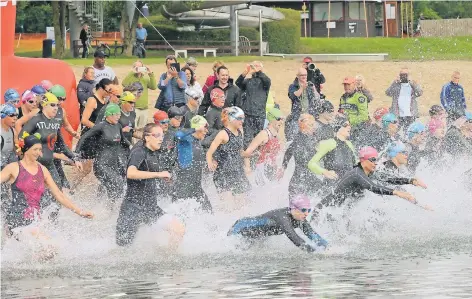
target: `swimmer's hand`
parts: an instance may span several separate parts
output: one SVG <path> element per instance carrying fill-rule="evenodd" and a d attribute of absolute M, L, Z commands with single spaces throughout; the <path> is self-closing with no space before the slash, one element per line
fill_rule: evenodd
<path fill-rule="evenodd" d="M 131 131 L 131 127 L 127 126 L 122 128 L 122 132 L 125 132 L 126 133 Z"/>
<path fill-rule="evenodd" d="M 75 161 L 74 163 L 76 167 L 79 171 L 83 171 L 83 166 L 81 162 L 79 161 Z"/>
<path fill-rule="evenodd" d="M 172 175 L 167 171 L 164 171 L 160 172 L 156 172 L 156 178 L 171 179 Z"/>
<path fill-rule="evenodd" d="M 333 179 L 338 179 L 338 176 L 335 171 L 326 170 L 323 172 L 323 176 L 329 179 L 335 180 Z"/>
<path fill-rule="evenodd" d="M 79 210 L 77 214 L 82 217 L 85 218 L 90 219 L 94 218 L 94 214 L 90 211 L 85 211 Z"/>
<path fill-rule="evenodd" d="M 207 160 L 209 170 L 213 172 L 214 171 L 215 171 L 218 165 L 218 163 L 214 160 Z"/>
<path fill-rule="evenodd" d="M 278 168 L 276 175 L 277 180 L 279 180 L 279 181 L 283 178 L 284 174 L 284 169 L 282 168 Z"/>
<path fill-rule="evenodd" d="M 399 197 L 407 200 L 414 204 L 417 204 L 417 202 L 414 196 L 407 192 L 396 190 L 394 190 L 393 193 L 393 195 L 395 195 Z"/>
<path fill-rule="evenodd" d="M 422 187 L 423 189 L 427 189 L 427 185 L 425 183 L 418 179 L 414 179 L 413 178 L 412 183 L 415 186 Z"/>
<path fill-rule="evenodd" d="M 315 233 L 315 234 L 311 236 L 311 240 L 319 247 L 324 247 L 325 250 L 328 245 L 328 242 L 325 240 L 319 235 Z"/>

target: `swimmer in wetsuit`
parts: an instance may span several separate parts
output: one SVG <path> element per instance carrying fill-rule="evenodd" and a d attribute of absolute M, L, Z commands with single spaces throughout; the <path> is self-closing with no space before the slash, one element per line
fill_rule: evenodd
<path fill-rule="evenodd" d="M 286 169 L 291 158 L 293 157 L 295 161 L 295 169 L 289 184 L 289 198 L 299 194 L 303 194 L 312 195 L 322 187 L 322 181 L 317 178 L 307 167 L 308 163 L 315 153 L 315 148 L 317 143 L 317 139 L 314 135 L 317 123 L 312 115 L 308 114 L 302 114 L 298 121 L 299 132 L 295 136 L 293 142 L 290 144 L 285 153 L 282 165 L 284 170 Z"/>
<path fill-rule="evenodd" d="M 362 198 L 364 194 L 364 190 L 368 190 L 374 193 L 382 195 L 395 195 L 409 201 L 414 204 L 417 204 L 416 199 L 409 193 L 393 189 L 373 182 L 369 177 L 375 170 L 378 157 L 378 153 L 373 147 L 366 147 L 361 149 L 359 153 L 360 163 L 350 171 L 345 174 L 337 183 L 334 187 L 333 191 L 325 197 L 316 206 L 317 210 L 327 206 L 340 206 L 349 198 Z M 394 184 L 398 181 L 394 180 L 388 182 Z"/>
<path fill-rule="evenodd" d="M 130 147 L 130 143 L 123 134 L 122 127 L 119 123 L 121 115 L 121 111 L 119 106 L 115 104 L 109 104 L 106 109 L 105 116 L 105 120 L 94 126 L 81 136 L 76 148 L 76 152 L 83 155 L 83 148 L 88 140 L 93 139 L 96 141 L 95 146 L 97 149 L 97 155 L 93 165 L 94 174 L 105 188 L 109 199 L 113 202 L 123 196 L 125 184 L 124 180 L 126 163 L 126 154 L 123 147 Z"/>
<path fill-rule="evenodd" d="M 290 240 L 294 244 L 301 249 L 310 252 L 317 251 L 321 247 L 327 248 L 328 243 L 315 232 L 306 219 L 312 209 L 310 199 L 304 195 L 296 195 L 290 201 L 290 207 L 273 210 L 259 216 L 243 218 L 237 221 L 228 232 L 228 236 L 238 235 L 243 237 L 248 240 L 253 240 L 275 235 L 280 235 L 285 234 Z M 302 231 L 312 242 L 308 243 L 296 233 L 295 228 L 300 228 Z"/>
<path fill-rule="evenodd" d="M 157 204 L 157 197 L 165 195 L 161 192 L 162 179 L 168 179 L 172 177 L 169 172 L 163 169 L 159 157 L 162 153 L 158 152 L 163 140 L 163 131 L 157 124 L 147 124 L 143 130 L 143 140 L 139 142 L 132 148 L 128 162 L 127 171 L 127 188 L 125 197 L 122 203 L 117 221 L 116 232 L 116 243 L 120 246 L 130 245 L 134 240 L 137 232 L 142 225 L 152 225 L 162 220 L 166 229 L 171 233 L 170 246 L 176 248 L 179 244 L 185 232 L 185 228 L 182 222 L 175 218 L 169 217 L 162 219 L 165 213 Z"/>
<path fill-rule="evenodd" d="M 338 179 L 351 170 L 356 165 L 358 160 L 352 144 L 348 139 L 350 135 L 351 128 L 350 124 L 345 116 L 341 114 L 338 114 L 333 124 L 336 134 L 335 138 L 320 141 L 316 149 L 317 151 L 308 164 L 309 170 L 318 175 L 322 175 L 326 178 L 333 181 Z M 321 160 L 324 164 L 322 168 L 321 164 Z"/>
<path fill-rule="evenodd" d="M 218 133 L 222 130 L 224 126 L 222 120 L 222 116 L 223 108 L 225 104 L 225 100 L 226 100 L 224 91 L 217 87 L 215 87 L 211 90 L 210 95 L 211 105 L 205 115 L 205 119 L 207 120 L 209 127 L 209 131 L 202 143 L 204 147 L 209 148 L 209 147 Z"/>
<path fill-rule="evenodd" d="M 277 158 L 281 150 L 281 144 L 279 140 L 279 131 L 284 121 L 285 117 L 279 109 L 275 108 L 270 108 L 267 112 L 267 119 L 269 123 L 266 129 L 262 130 L 251 142 L 245 151 L 243 151 L 242 155 L 245 159 L 245 169 L 246 175 L 251 173 L 250 158 L 257 149 L 258 155 L 259 156 L 256 161 L 255 170 L 255 181 L 257 185 L 262 186 L 269 182 L 281 177 L 283 173 L 281 169 L 277 165 Z"/>
<path fill-rule="evenodd" d="M 43 194 L 47 188 L 55 199 L 62 205 L 82 217 L 89 218 L 93 218 L 93 213 L 81 210 L 63 194 L 55 183 L 48 169 L 39 163 L 38 161 L 42 154 L 42 142 L 38 134 L 26 136 L 20 144 L 23 155 L 22 161 L 10 163 L 0 172 L 1 184 L 6 183 L 11 184 L 12 200 L 6 213 L 6 221 L 8 233 L 19 239 L 21 233 L 29 233 L 41 240 L 50 239 L 43 235 L 35 225 L 31 226 L 39 217 L 41 212 L 40 204 Z M 54 249 L 46 254 L 51 257 L 55 254 Z"/>
<path fill-rule="evenodd" d="M 177 158 L 176 177 L 172 194 L 172 201 L 195 199 L 201 206 L 202 210 L 208 212 L 212 212 L 212 206 L 206 194 L 202 188 L 202 172 L 206 163 L 205 152 L 201 144 L 201 142 L 208 132 L 208 124 L 204 117 L 197 115 L 190 120 L 191 129 L 187 129 L 179 131 L 174 135 L 177 141 Z"/>
<path fill-rule="evenodd" d="M 408 164 L 407 166 L 409 171 L 414 174 L 422 159 L 426 154 L 423 148 L 426 142 L 427 135 L 426 126 L 419 122 L 414 122 L 408 127 L 406 132 L 407 142 L 406 146 L 409 154 Z"/>
<path fill-rule="evenodd" d="M 316 140 L 327 140 L 335 137 L 335 133 L 333 129 L 332 123 L 335 119 L 336 114 L 334 110 L 334 106 L 328 100 L 324 100 L 321 104 L 319 114 L 316 119 L 317 124 L 316 127 L 317 128 L 314 133 Z"/>

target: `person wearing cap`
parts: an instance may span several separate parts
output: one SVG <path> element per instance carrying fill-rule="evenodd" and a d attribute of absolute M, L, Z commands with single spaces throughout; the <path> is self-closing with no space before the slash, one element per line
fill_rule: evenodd
<path fill-rule="evenodd" d="M 217 71 L 221 66 L 224 66 L 224 62 L 218 60 L 214 62 L 212 68 L 213 72 L 212 74 L 208 76 L 202 89 L 203 93 L 205 94 L 207 93 L 209 88 L 214 85 L 215 81 L 218 80 L 218 76 Z M 204 114 L 204 112 L 201 114 L 200 115 Z"/>
<path fill-rule="evenodd" d="M 12 200 L 5 215 L 6 219 L 6 229 L 9 237 L 13 236 L 18 241 L 24 238 L 30 239 L 31 237 L 42 246 L 47 244 L 49 237 L 45 236 L 41 231 L 37 220 L 41 214 L 43 197 L 47 192 L 51 194 L 58 203 L 80 216 L 86 218 L 93 218 L 94 216 L 92 212 L 82 210 L 73 203 L 58 187 L 48 169 L 38 161 L 42 155 L 42 144 L 41 137 L 37 134 L 25 136 L 22 141 L 21 146 L 22 157 L 21 161 L 9 164 L 0 172 L 0 178 L 2 187 L 4 183 L 11 185 L 11 190 Z M 57 253 L 55 248 L 48 246 L 45 248 L 41 248 L 41 252 L 40 256 L 51 259 Z M 28 241 L 23 246 L 27 245 Z"/>
<path fill-rule="evenodd" d="M 16 107 L 18 104 L 20 100 L 20 96 L 17 90 L 12 88 L 10 88 L 6 90 L 4 94 L 4 103 L 7 104 L 11 104 L 11 105 Z"/>
<path fill-rule="evenodd" d="M 371 141 L 369 145 L 375 148 L 383 151 L 387 147 L 389 143 L 397 141 L 401 139 L 398 133 L 399 129 L 398 120 L 396 116 L 392 113 L 388 113 L 383 116 L 381 120 L 382 126 L 382 131 L 372 137 Z"/>
<path fill-rule="evenodd" d="M 281 144 L 279 138 L 279 132 L 285 118 L 282 112 L 276 108 L 271 108 L 266 115 L 269 122 L 267 128 L 263 130 L 252 140 L 247 149 L 242 152 L 242 155 L 245 159 L 245 167 L 246 175 L 251 174 L 250 159 L 257 150 L 258 156 L 255 166 L 256 173 L 255 180 L 256 184 L 262 186 L 271 181 L 273 181 L 281 177 L 283 173 L 282 169 L 277 166 L 277 157 L 279 156 L 281 149 Z"/>
<path fill-rule="evenodd" d="M 113 84 L 111 85 L 110 85 L 108 90 L 108 94 L 106 98 L 106 103 L 100 110 L 97 115 L 97 120 L 101 121 L 105 120 L 105 113 L 107 106 L 111 104 L 115 104 L 119 106 L 121 103 L 121 95 L 123 94 L 124 90 L 122 86 Z"/>
<path fill-rule="evenodd" d="M 461 75 L 459 71 L 454 71 L 451 77 L 451 81 L 444 85 L 441 91 L 440 98 L 441 104 L 447 112 L 449 121 L 452 122 L 465 115 L 466 107 L 467 109 L 465 95 L 463 87 L 459 83 Z"/>
<path fill-rule="evenodd" d="M 18 114 L 16 109 L 13 105 L 7 104 L 0 105 L 1 125 L 0 131 L 1 133 L 1 145 L 0 166 L 2 170 L 7 164 L 17 161 L 16 151 L 15 144 L 15 137 L 16 133 L 14 128 L 15 124 L 18 119 Z M 2 194 L 4 193 L 2 187 Z"/>
<path fill-rule="evenodd" d="M 61 85 L 56 84 L 50 87 L 49 92 L 56 96 L 59 102 L 58 101 L 59 106 L 56 118 L 62 118 L 63 122 L 62 121 L 62 125 L 66 132 L 68 132 L 71 136 L 76 137 L 78 137 L 78 132 L 74 130 L 68 119 L 67 114 L 65 109 L 63 109 L 62 105 L 66 99 L 66 93 L 65 88 Z"/>
<path fill-rule="evenodd" d="M 187 90 L 186 92 L 187 104 L 184 106 L 180 108 L 182 113 L 183 113 L 183 118 L 181 122 L 181 128 L 190 128 L 191 124 L 190 120 L 196 115 L 197 115 L 199 105 L 201 97 L 198 93 L 192 90 Z"/>
<path fill-rule="evenodd" d="M 466 156 L 470 157 L 470 153 L 472 153 L 472 113 L 466 111 L 464 116 L 455 121 L 453 125 L 448 129 L 444 141 L 445 151 L 449 153 L 455 157 L 460 156 Z"/>
<path fill-rule="evenodd" d="M 312 83 L 313 83 L 316 89 L 317 93 L 321 95 L 321 85 L 325 83 L 326 81 L 325 77 L 324 76 L 319 69 L 320 68 L 316 68 L 311 57 L 305 57 L 303 60 L 302 68 L 306 69 L 307 73 L 307 80 Z M 314 68 L 310 66 L 312 65 L 315 66 Z M 323 95 L 322 98 L 324 98 Z"/>
<path fill-rule="evenodd" d="M 408 128 L 406 132 L 407 143 L 406 144 L 409 154 L 408 164 L 407 166 L 409 171 L 414 174 L 418 166 L 425 154 L 424 147 L 426 141 L 427 135 L 426 126 L 419 122 L 413 122 Z"/>
<path fill-rule="evenodd" d="M 186 67 L 190 68 L 193 71 L 194 75 L 195 76 L 196 76 L 196 72 L 198 65 L 198 64 L 197 60 L 193 57 L 189 57 L 186 62 Z"/>
<path fill-rule="evenodd" d="M 285 133 L 287 141 L 291 141 L 298 130 L 297 125 L 299 117 L 303 113 L 308 113 L 316 117 L 319 114 L 322 102 L 320 96 L 313 83 L 307 80 L 307 70 L 304 68 L 300 68 L 297 73 L 297 77 L 289 87 L 288 92 L 288 96 L 291 101 L 291 113 L 288 117 L 286 123 Z"/>
<path fill-rule="evenodd" d="M 389 112 L 387 108 L 382 107 L 375 110 L 373 114 L 373 120 L 369 121 L 364 129 L 358 137 L 354 144 L 359 150 L 361 147 L 370 146 L 380 150 L 384 148 L 386 140 L 389 139 L 382 122 L 382 117 Z M 394 119 L 396 124 L 396 116 L 392 114 Z"/>
<path fill-rule="evenodd" d="M 230 210 L 242 208 L 245 203 L 247 190 L 248 192 L 250 188 L 250 184 L 246 176 L 244 169 L 244 161 L 241 152 L 243 149 L 243 136 L 242 127 L 245 120 L 244 112 L 238 107 L 224 108 L 222 119 L 225 127 L 216 136 L 206 154 L 206 159 L 209 170 L 214 173 L 213 180 L 220 198 L 225 205 L 226 210 L 231 206 Z M 212 156 L 215 154 L 216 161 Z"/>
<path fill-rule="evenodd" d="M 361 93 L 365 95 L 367 99 L 368 104 L 369 103 L 373 101 L 373 96 L 372 94 L 367 88 L 364 76 L 360 74 L 358 74 L 355 76 L 356 84 L 356 90 Z"/>
<path fill-rule="evenodd" d="M 113 82 L 113 84 L 114 84 L 118 85 L 119 83 L 118 79 L 115 73 L 111 67 L 105 65 L 105 58 L 108 58 L 108 54 L 107 56 L 102 50 L 97 50 L 94 54 L 94 63 L 92 67 L 94 68 L 95 77 L 94 80 L 94 84 L 97 85 L 101 80 L 106 78 Z"/>
<path fill-rule="evenodd" d="M 121 110 L 119 106 L 115 104 L 110 104 L 106 106 L 105 116 L 105 120 L 99 123 L 82 135 L 76 147 L 76 152 L 81 154 L 83 145 L 90 139 L 94 141 L 97 150 L 97 154 L 93 164 L 93 170 L 95 175 L 105 189 L 109 200 L 113 203 L 122 197 L 124 192 L 125 186 L 124 176 L 126 164 L 126 154 L 122 147 L 129 147 L 131 144 L 122 131 L 122 126 L 119 122 L 121 115 Z"/>
<path fill-rule="evenodd" d="M 245 113 L 244 132 L 244 148 L 247 148 L 251 141 L 259 132 L 263 130 L 266 118 L 266 107 L 268 95 L 271 85 L 271 80 L 263 71 L 263 64 L 259 61 L 255 61 L 250 64 L 246 65 L 246 68 L 236 81 L 236 85 L 240 88 L 241 94 L 240 102 L 237 106 L 241 108 Z"/>
<path fill-rule="evenodd" d="M 167 56 L 165 61 L 167 69 L 165 73 L 161 74 L 158 84 L 158 88 L 160 89 L 160 93 L 156 102 L 155 107 L 156 109 L 163 110 L 167 112 L 169 108 L 174 106 L 181 107 L 186 104 L 185 92 L 188 83 L 187 78 L 185 72 L 176 69 L 176 67 L 172 65 L 178 62 L 175 56 L 170 55 Z"/>
<path fill-rule="evenodd" d="M 410 184 L 416 186 L 426 189 L 428 187 L 422 181 L 416 178 L 406 177 L 402 175 L 401 171 L 401 167 L 407 165 L 408 161 L 408 152 L 406 147 L 404 143 L 400 141 L 396 141 L 389 144 L 386 150 L 387 159 L 374 173 L 372 177 L 378 181 L 382 182 L 386 184 L 395 185 L 406 185 Z"/>
<path fill-rule="evenodd" d="M 169 119 L 169 126 L 168 130 L 165 135 L 164 140 L 164 144 L 166 144 L 166 141 L 172 141 L 173 144 L 175 142 L 174 137 L 176 132 L 180 129 L 184 114 L 181 108 L 179 108 L 175 106 L 172 106 L 167 112 Z"/>
<path fill-rule="evenodd" d="M 321 209 L 328 206 L 341 206 L 349 198 L 359 199 L 364 197 L 364 191 L 367 190 L 380 195 L 394 195 L 407 200 L 413 204 L 417 203 L 416 199 L 409 193 L 387 187 L 381 184 L 376 184 L 370 177 L 376 169 L 378 157 L 378 152 L 372 147 L 364 147 L 359 152 L 359 156 L 360 162 L 351 170 L 342 176 L 335 185 L 333 191 L 323 198 L 316 206 L 317 209 Z"/>
<path fill-rule="evenodd" d="M 170 121 L 168 115 L 165 111 L 164 111 L 159 110 L 154 113 L 153 118 L 155 124 L 162 128 L 164 134 L 166 133 L 169 127 L 169 123 Z"/>
<path fill-rule="evenodd" d="M 428 129 L 429 133 L 427 139 L 425 149 L 425 157 L 428 161 L 428 165 L 433 165 L 438 166 L 443 158 L 445 152 L 445 148 L 444 143 L 445 145 L 446 125 L 444 121 L 440 119 L 432 119 L 428 124 Z"/>
<path fill-rule="evenodd" d="M 309 162 L 307 166 L 309 170 L 318 175 L 322 175 L 329 180 L 336 180 L 340 178 L 357 164 L 358 160 L 353 144 L 348 139 L 350 135 L 351 129 L 350 123 L 344 115 L 338 114 L 333 124 L 334 130 L 337 133 L 335 137 L 327 140 L 323 140 L 319 142 L 316 148 L 316 153 Z M 320 164 L 323 160 L 323 166 Z"/>
<path fill-rule="evenodd" d="M 207 135 L 203 141 L 202 140 L 202 145 L 207 148 L 209 147 L 220 130 L 222 130 L 224 126 L 222 120 L 223 107 L 225 106 L 225 94 L 223 90 L 219 88 L 214 88 L 209 91 L 210 95 L 211 105 L 205 115 L 205 119 L 207 120 L 209 127 L 209 131 Z"/>
<path fill-rule="evenodd" d="M 175 173 L 176 177 L 173 188 L 172 197 L 172 202 L 181 201 L 196 200 L 200 205 L 201 209 L 206 212 L 212 213 L 212 206 L 207 196 L 202 187 L 203 170 L 206 164 L 205 151 L 201 144 L 201 142 L 205 137 L 208 132 L 208 124 L 204 117 L 198 115 L 191 118 L 191 128 L 178 131 L 175 136 L 177 143 L 177 165 Z"/>
<path fill-rule="evenodd" d="M 96 85 L 94 80 L 95 76 L 95 69 L 92 67 L 85 67 L 81 78 L 77 86 L 77 96 L 80 106 L 80 117 L 82 117 L 88 98 L 92 97 L 94 92 L 95 85 Z"/>
<path fill-rule="evenodd" d="M 237 220 L 228 232 L 227 236 L 239 236 L 251 242 L 267 237 L 275 235 L 286 235 L 292 243 L 303 251 L 312 252 L 319 251 L 327 248 L 328 244 L 320 235 L 316 233 L 306 219 L 312 210 L 312 205 L 310 200 L 306 195 L 300 194 L 290 199 L 289 207 L 272 210 L 259 216 L 248 217 Z M 308 243 L 296 233 L 295 228 L 299 228 L 310 241 Z"/>
<path fill-rule="evenodd" d="M 159 160 L 160 154 L 159 150 L 161 147 L 163 139 L 163 134 L 162 129 L 157 124 L 149 123 L 143 129 L 142 141 L 136 143 L 132 149 L 128 160 L 126 172 L 126 192 L 119 211 L 116 228 L 116 242 L 118 246 L 127 246 L 133 243 L 140 228 L 145 225 L 154 229 L 162 224 L 165 230 L 170 233 L 169 242 L 170 249 L 176 249 L 181 241 L 185 233 L 185 227 L 183 223 L 175 217 L 165 213 L 158 205 L 156 197 L 161 198 L 165 195 L 162 191 L 162 185 L 166 184 L 164 180 L 170 179 L 172 174 L 165 170 Z"/>
<path fill-rule="evenodd" d="M 336 135 L 331 124 L 335 118 L 336 113 L 335 113 L 333 104 L 327 100 L 323 100 L 320 106 L 319 114 L 317 115 L 316 120 L 317 123 L 316 128 L 314 135 L 317 140 L 325 140 L 333 138 Z"/>
<path fill-rule="evenodd" d="M 392 104 L 390 110 L 393 113 L 399 118 L 399 122 L 400 128 L 406 129 L 414 122 L 419 115 L 417 98 L 423 94 L 421 87 L 416 81 L 410 80 L 408 68 L 404 67 L 401 70 L 399 75 L 386 91 L 386 95 L 392 98 Z"/>
<path fill-rule="evenodd" d="M 133 85 L 135 83 L 139 82 L 141 86 L 141 89 L 136 91 L 136 102 L 135 106 L 136 120 L 136 128 L 142 128 L 148 123 L 149 115 L 149 95 L 148 97 L 149 90 L 157 90 L 157 82 L 155 74 L 146 66 L 139 60 L 133 63 L 132 70 L 123 80 L 122 85 L 125 87 Z"/>
<path fill-rule="evenodd" d="M 341 96 L 340 101 L 339 111 L 347 116 L 348 120 L 352 127 L 353 131 L 351 135 L 351 139 L 354 140 L 360 135 L 367 125 L 369 119 L 368 104 L 367 97 L 356 89 L 356 82 L 354 78 L 350 77 L 346 77 L 343 82 L 344 89 L 345 93 Z"/>
<path fill-rule="evenodd" d="M 164 169 L 168 170 L 170 171 L 175 163 L 176 157 L 176 142 L 175 135 L 180 128 L 181 122 L 182 122 L 183 114 L 180 108 L 173 106 L 167 112 L 169 121 L 167 130 L 164 135 L 163 144 L 159 150 L 162 154 L 161 159 Z"/>
<path fill-rule="evenodd" d="M 121 103 L 120 108 L 121 106 L 121 115 L 118 123 L 122 126 L 122 130 L 124 137 L 128 140 L 130 144 L 133 143 L 133 137 L 141 140 L 141 135 L 136 129 L 136 115 L 134 107 L 136 102 L 135 96 L 129 91 L 125 91 L 120 97 Z M 122 143 L 122 144 L 127 158 L 129 156 L 130 148 L 126 144 Z"/>
<path fill-rule="evenodd" d="M 216 74 L 217 78 L 214 80 L 214 84 L 208 88 L 200 105 L 198 112 L 199 115 L 205 116 L 210 106 L 212 106 L 212 101 L 211 97 L 213 89 L 221 89 L 224 93 L 225 99 L 223 108 L 225 108 L 239 105 L 240 95 L 240 91 L 239 87 L 233 84 L 233 79 L 230 77 L 228 68 L 225 66 L 221 66 L 216 69 Z"/>
<path fill-rule="evenodd" d="M 289 184 L 289 199 L 298 194 L 313 195 L 322 186 L 322 182 L 310 171 L 307 166 L 310 160 L 315 154 L 315 150 L 318 140 L 313 133 L 316 131 L 318 125 L 312 115 L 308 114 L 302 114 L 300 117 L 298 122 L 299 130 L 292 143 L 290 144 L 285 152 L 282 164 L 282 167 L 285 171 L 293 155 L 295 164 L 295 168 Z"/>
<path fill-rule="evenodd" d="M 16 132 L 20 132 L 24 124 L 28 121 L 34 116 L 38 114 L 39 110 L 39 106 L 40 98 L 34 92 L 30 90 L 26 90 L 22 94 L 18 116 L 18 120 L 15 125 Z"/>

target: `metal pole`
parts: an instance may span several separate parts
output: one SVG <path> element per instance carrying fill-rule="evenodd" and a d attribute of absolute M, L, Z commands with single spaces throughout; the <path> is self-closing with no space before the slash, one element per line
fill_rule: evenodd
<path fill-rule="evenodd" d="M 365 0 L 363 1 L 364 11 L 365 23 L 366 33 L 366 37 L 369 38 L 368 26 L 367 19 L 366 3 L 366 1 Z"/>
<path fill-rule="evenodd" d="M 412 36 L 413 38 L 414 25 L 413 27 L 414 19 L 413 4 L 413 0 L 411 0 L 411 10 L 410 8 L 411 14 L 411 26 Z"/>
<path fill-rule="evenodd" d="M 386 35 L 386 37 L 389 37 L 388 25 L 388 21 L 387 10 L 386 0 L 384 0 L 384 23 Z"/>
<path fill-rule="evenodd" d="M 238 10 L 235 10 L 235 28 L 236 32 L 235 41 L 235 56 L 239 56 L 239 27 L 238 14 Z"/>
<path fill-rule="evenodd" d="M 328 21 L 327 25 L 328 29 L 328 39 L 330 36 L 330 26 L 331 18 L 330 20 L 331 6 L 331 1 L 329 0 L 328 3 Z"/>
<path fill-rule="evenodd" d="M 401 37 L 403 40 L 403 0 L 401 0 L 400 7 L 401 24 Z"/>
<path fill-rule="evenodd" d="M 259 42 L 260 56 L 263 56 L 263 47 L 262 30 L 262 10 L 259 10 Z"/>
<path fill-rule="evenodd" d="M 236 19 L 237 15 L 236 14 L 236 6 L 232 5 L 230 7 L 230 38 L 231 50 L 231 54 L 236 56 L 236 46 L 237 48 L 236 42 L 237 38 L 237 34 L 236 25 L 237 27 Z"/>
<path fill-rule="evenodd" d="M 409 18 L 408 9 L 408 5 L 406 5 L 406 26 L 407 38 L 409 38 Z"/>

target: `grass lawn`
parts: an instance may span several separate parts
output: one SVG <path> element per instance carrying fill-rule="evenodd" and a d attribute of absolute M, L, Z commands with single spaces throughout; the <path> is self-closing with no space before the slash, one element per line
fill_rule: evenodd
<path fill-rule="evenodd" d="M 306 54 L 351 53 L 388 53 L 391 60 L 472 60 L 472 37 L 429 38 L 388 38 L 376 37 L 373 38 L 301 38 L 301 52 Z"/>

